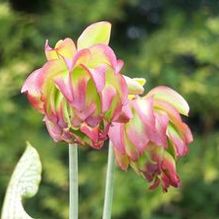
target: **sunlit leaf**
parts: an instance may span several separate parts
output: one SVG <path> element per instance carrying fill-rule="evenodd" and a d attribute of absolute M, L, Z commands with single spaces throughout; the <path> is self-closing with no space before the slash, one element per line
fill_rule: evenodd
<path fill-rule="evenodd" d="M 41 178 L 41 174 L 42 168 L 39 156 L 35 148 L 34 148 L 28 143 L 26 149 L 24 153 L 17 164 L 10 181 L 7 190 L 3 206 L 1 219 L 33 219 L 25 211 L 22 202 L 23 198 L 28 198 L 32 197 L 37 193 L 39 185 Z"/>

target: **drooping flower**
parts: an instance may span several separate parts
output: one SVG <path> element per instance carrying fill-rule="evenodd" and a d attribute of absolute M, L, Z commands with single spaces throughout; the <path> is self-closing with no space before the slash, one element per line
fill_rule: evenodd
<path fill-rule="evenodd" d="M 142 97 L 137 96 L 129 101 L 128 107 L 124 106 L 124 113 L 129 115 L 131 119 L 126 123 L 120 123 L 114 122 L 109 130 L 109 137 L 113 144 L 117 162 L 121 169 L 126 170 L 129 165 L 139 174 L 143 176 L 150 184 L 150 188 L 153 189 L 161 184 L 164 191 L 167 191 L 169 186 L 178 187 L 180 183 L 179 177 L 176 171 L 176 162 L 178 158 L 184 156 L 188 151 L 188 144 L 192 142 L 192 135 L 189 127 L 185 124 L 180 116 L 182 114 L 187 116 L 189 111 L 189 106 L 182 96 L 181 96 L 175 91 L 165 86 L 161 86 L 151 90 L 146 96 Z"/>
<path fill-rule="evenodd" d="M 111 25 L 107 22 L 98 22 L 87 27 L 80 36 L 77 42 L 77 46 L 70 38 L 58 41 L 54 48 L 49 47 L 48 40 L 45 45 L 45 50 L 47 61 L 41 68 L 33 72 L 26 80 L 21 91 L 27 93 L 28 98 L 33 107 L 43 114 L 47 128 L 52 138 L 56 141 L 65 141 L 69 143 L 77 142 L 83 145 L 87 144 L 95 148 L 100 148 L 107 137 L 109 127 L 111 122 L 121 120 L 120 113 L 123 106 L 127 104 L 128 89 L 126 80 L 120 73 L 123 66 L 123 61 L 117 59 L 113 50 L 108 46 L 110 35 Z M 138 93 L 143 92 L 139 90 Z"/>

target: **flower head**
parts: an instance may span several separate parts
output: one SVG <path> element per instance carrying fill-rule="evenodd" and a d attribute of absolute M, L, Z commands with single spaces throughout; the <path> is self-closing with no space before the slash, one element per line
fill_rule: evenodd
<path fill-rule="evenodd" d="M 117 59 L 113 50 L 108 46 L 111 26 L 109 22 L 98 22 L 87 27 L 80 36 L 77 42 L 77 46 L 70 38 L 58 41 L 53 49 L 50 47 L 47 40 L 45 46 L 45 53 L 48 61 L 39 69 L 30 74 L 26 80 L 21 91 L 27 93 L 28 98 L 33 107 L 43 114 L 47 128 L 52 138 L 56 141 L 76 142 L 83 145 L 87 144 L 95 148 L 100 148 L 107 137 L 109 127 L 112 122 L 118 120 L 121 109 L 127 102 L 128 89 L 127 84 L 124 78 L 120 73 L 123 63 L 122 61 Z"/>
<path fill-rule="evenodd" d="M 129 104 L 123 109 L 125 113 L 129 115 L 131 119 L 126 123 L 120 123 L 114 122 L 110 128 L 109 133 L 110 140 L 111 140 L 114 147 L 115 154 L 118 165 L 124 170 L 130 165 L 137 173 L 141 175 L 150 182 L 150 188 L 155 188 L 161 183 L 164 191 L 166 191 L 170 185 L 175 187 L 179 186 L 180 181 L 176 171 L 176 160 L 180 157 L 184 156 L 188 151 L 188 144 L 192 142 L 192 135 L 190 130 L 186 124 L 181 119 L 180 114 L 188 115 L 189 109 L 187 102 L 175 91 L 165 86 L 161 86 L 151 90 L 145 97 L 136 97 L 130 100 Z"/>

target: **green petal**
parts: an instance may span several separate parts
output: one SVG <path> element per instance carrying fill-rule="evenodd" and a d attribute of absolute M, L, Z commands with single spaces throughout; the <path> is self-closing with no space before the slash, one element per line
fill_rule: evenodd
<path fill-rule="evenodd" d="M 103 22 L 98 22 L 91 25 L 86 28 L 82 33 L 78 39 L 77 44 L 77 46 L 78 50 L 90 47 L 96 44 L 104 44 L 108 45 L 110 37 L 111 29 L 111 25 L 109 22 L 101 21 Z"/>
<path fill-rule="evenodd" d="M 148 96 L 152 96 L 157 100 L 161 100 L 166 102 L 170 104 L 175 107 L 178 111 L 180 113 L 184 115 L 188 116 L 189 110 L 189 106 L 185 99 L 178 93 L 174 90 L 168 87 L 164 86 L 158 86 L 151 90 L 147 95 Z"/>

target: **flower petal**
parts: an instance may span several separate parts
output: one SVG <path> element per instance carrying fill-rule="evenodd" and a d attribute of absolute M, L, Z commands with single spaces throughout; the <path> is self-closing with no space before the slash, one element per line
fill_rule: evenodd
<path fill-rule="evenodd" d="M 109 138 L 111 141 L 114 147 L 118 151 L 123 154 L 125 154 L 125 148 L 123 138 L 124 140 L 124 124 L 114 122 L 114 124 L 113 122 L 111 126 L 110 126 L 108 134 Z"/>
<path fill-rule="evenodd" d="M 116 160 L 116 161 L 118 165 L 122 170 L 126 171 L 129 165 L 129 159 L 127 155 L 119 152 L 114 146 L 114 152 Z"/>
<path fill-rule="evenodd" d="M 143 79 L 131 78 L 127 76 L 123 76 L 127 84 L 128 88 L 128 93 L 132 95 L 138 95 L 143 93 L 144 92 L 144 88 L 143 86 L 145 82 L 145 80 Z"/>
<path fill-rule="evenodd" d="M 80 131 L 88 136 L 94 143 L 98 142 L 98 127 L 93 127 L 95 128 L 90 127 L 85 123 L 83 123 L 80 128 Z"/>
<path fill-rule="evenodd" d="M 141 120 L 141 119 L 137 114 L 136 112 L 133 112 L 133 117 L 129 122 L 125 124 L 125 129 L 127 136 L 128 137 L 130 142 L 134 145 L 135 145 L 136 149 L 141 153 L 145 150 L 147 145 L 150 140 L 147 134 L 145 134 L 145 129 L 144 125 Z"/>
<path fill-rule="evenodd" d="M 155 119 L 156 127 L 156 131 L 159 137 L 160 141 L 160 144 L 158 141 L 157 144 L 158 145 L 162 146 L 166 148 L 168 147 L 167 138 L 166 134 L 169 120 L 167 115 L 163 114 L 155 113 Z"/>
<path fill-rule="evenodd" d="M 59 40 L 56 44 L 54 49 L 50 47 L 47 40 L 45 44 L 45 53 L 48 61 L 49 60 L 58 59 L 61 55 L 63 58 L 72 59 L 74 55 L 76 52 L 76 48 L 74 42 L 69 38 L 67 38 L 63 40 Z"/>
<path fill-rule="evenodd" d="M 180 183 L 180 180 L 178 174 L 177 176 L 175 161 L 171 155 L 167 152 L 164 152 L 164 155 L 161 167 L 162 171 L 162 186 L 164 191 L 167 191 L 167 189 L 169 186 L 170 185 L 174 187 L 179 187 Z"/>
<path fill-rule="evenodd" d="M 24 83 L 21 90 L 21 93 L 27 93 L 27 95 L 28 99 L 34 108 L 41 112 L 44 112 L 43 107 L 42 95 L 41 91 L 44 81 L 43 74 L 44 76 L 43 68 L 39 68 L 41 69 L 38 69 L 29 75 L 25 82 Z"/>
<path fill-rule="evenodd" d="M 112 102 L 114 98 L 116 95 L 116 91 L 114 87 L 110 85 L 107 85 L 104 89 L 101 95 L 102 111 L 104 113 L 108 111 L 112 104 Z"/>
<path fill-rule="evenodd" d="M 150 97 L 146 99 L 141 99 L 139 98 L 135 100 L 132 101 L 132 104 L 134 108 L 137 112 L 140 118 L 144 125 L 145 131 L 145 135 L 147 135 L 150 141 L 154 142 L 155 143 L 159 143 L 160 141 L 160 139 L 156 132 L 155 122 L 155 118 L 153 110 L 153 99 Z"/>
<path fill-rule="evenodd" d="M 100 92 L 102 91 L 105 85 L 105 79 L 106 81 L 105 77 L 106 67 L 107 66 L 103 65 L 99 67 L 94 69 L 90 68 L 87 68 L 96 86 L 97 91 Z M 84 66 L 85 68 L 87 67 L 85 66 Z"/>
<path fill-rule="evenodd" d="M 108 45 L 110 37 L 111 28 L 111 24 L 109 22 L 103 21 L 101 22 L 99 22 L 92 24 L 85 29 L 82 33 L 78 39 L 77 44 L 77 46 L 78 50 L 90 47 L 96 44 L 104 44 Z"/>
<path fill-rule="evenodd" d="M 189 110 L 189 106 L 185 99 L 182 96 L 172 89 L 168 87 L 164 86 L 160 86 L 151 90 L 146 96 L 149 97 L 153 96 L 155 99 L 165 101 L 172 105 L 182 114 L 188 116 Z"/>
<path fill-rule="evenodd" d="M 177 131 L 170 123 L 168 126 L 167 134 L 171 142 L 175 147 L 176 153 L 177 156 L 180 157 L 186 155 L 188 152 L 188 147 L 185 141 L 184 140 Z"/>

